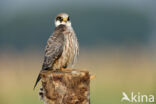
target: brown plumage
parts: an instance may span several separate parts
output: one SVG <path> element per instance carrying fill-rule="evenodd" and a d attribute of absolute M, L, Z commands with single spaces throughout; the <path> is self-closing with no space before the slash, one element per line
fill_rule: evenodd
<path fill-rule="evenodd" d="M 71 26 L 71 21 L 70 23 L 68 14 L 64 13 L 60 13 L 56 18 L 55 23 L 56 27 L 53 33 L 50 37 L 47 42 L 47 45 L 45 49 L 45 55 L 43 64 L 41 72 L 43 70 L 60 70 L 62 68 L 66 68 L 70 66 L 74 65 L 75 62 L 77 58 L 79 52 L 79 48 L 77 38 L 75 33 L 74 32 L 73 28 Z M 34 89 L 40 79 L 40 75 L 39 75 L 35 84 Z"/>

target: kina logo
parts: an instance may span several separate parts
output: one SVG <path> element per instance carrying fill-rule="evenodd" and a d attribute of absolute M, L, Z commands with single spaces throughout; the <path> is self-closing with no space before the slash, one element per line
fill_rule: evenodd
<path fill-rule="evenodd" d="M 136 103 L 144 103 L 144 102 L 148 103 L 146 102 L 150 103 L 154 102 L 154 95 L 150 94 L 149 95 L 143 94 L 142 95 L 139 91 L 138 93 L 131 92 L 130 96 L 129 96 L 124 92 L 122 92 L 122 96 L 124 97 L 121 98 L 121 102 L 126 101 Z"/>

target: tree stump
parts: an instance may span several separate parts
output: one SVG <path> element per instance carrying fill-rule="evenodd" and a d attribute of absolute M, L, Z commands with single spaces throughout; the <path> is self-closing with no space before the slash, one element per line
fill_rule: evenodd
<path fill-rule="evenodd" d="M 39 94 L 44 103 L 45 104 L 90 104 L 90 96 L 89 91 L 90 79 L 90 75 L 88 71 L 71 70 L 69 71 L 60 71 L 56 72 L 52 71 L 45 71 L 41 73 L 42 88 L 40 90 Z"/>

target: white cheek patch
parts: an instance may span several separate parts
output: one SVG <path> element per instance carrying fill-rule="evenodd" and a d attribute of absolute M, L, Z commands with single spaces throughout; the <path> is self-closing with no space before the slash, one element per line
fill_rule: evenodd
<path fill-rule="evenodd" d="M 55 21 L 55 25 L 56 27 L 60 25 L 61 24 L 60 21 Z"/>
<path fill-rule="evenodd" d="M 66 22 L 55 21 L 55 25 L 56 27 L 62 24 L 67 26 L 71 26 L 71 22 L 70 21 Z"/>

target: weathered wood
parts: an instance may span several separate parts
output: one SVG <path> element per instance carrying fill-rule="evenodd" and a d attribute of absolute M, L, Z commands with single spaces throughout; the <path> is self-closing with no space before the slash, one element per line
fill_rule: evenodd
<path fill-rule="evenodd" d="M 70 70 L 72 71 L 59 71 L 61 72 L 46 71 L 41 73 L 42 88 L 40 90 L 39 96 L 40 94 L 42 101 L 43 99 L 44 104 L 90 104 L 89 86 L 90 84 L 90 75 L 88 71 Z"/>

